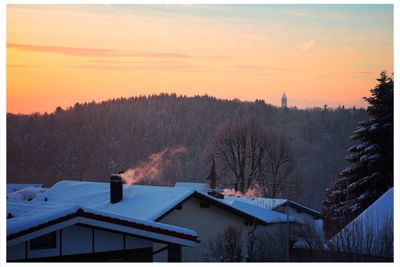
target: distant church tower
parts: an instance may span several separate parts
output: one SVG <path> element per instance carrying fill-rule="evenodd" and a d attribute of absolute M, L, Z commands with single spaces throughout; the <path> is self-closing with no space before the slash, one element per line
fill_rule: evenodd
<path fill-rule="evenodd" d="M 283 95 L 281 99 L 281 107 L 283 108 L 287 108 L 287 98 L 284 92 Z"/>

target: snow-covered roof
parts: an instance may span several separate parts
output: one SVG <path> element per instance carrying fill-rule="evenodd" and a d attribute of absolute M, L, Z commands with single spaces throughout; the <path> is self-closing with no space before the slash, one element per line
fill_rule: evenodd
<path fill-rule="evenodd" d="M 208 188 L 207 183 L 178 183 L 173 187 L 137 185 L 123 185 L 123 197 L 121 201 L 114 204 L 110 203 L 110 183 L 65 180 L 57 183 L 52 187 L 39 194 L 30 201 L 17 201 L 21 198 L 9 198 L 7 202 L 7 213 L 11 213 L 11 218 L 7 220 L 7 236 L 16 234 L 31 228 L 36 227 L 67 216 L 75 216 L 80 210 L 80 216 L 94 214 L 103 218 L 105 217 L 157 228 L 197 238 L 197 234 L 191 230 L 183 228 L 154 222 L 167 213 L 175 207 L 190 197 L 195 195 L 209 200 L 220 207 L 251 219 L 255 219 L 265 223 L 280 223 L 288 221 L 286 215 L 272 210 L 274 208 L 287 202 L 285 199 L 242 198 L 227 196 L 223 199 L 208 195 L 204 188 Z M 289 222 L 296 222 L 295 217 L 289 216 Z M 132 231 L 126 228 L 125 231 Z"/>
<path fill-rule="evenodd" d="M 31 186 L 29 187 L 25 187 L 21 189 L 7 193 L 7 199 L 10 200 L 29 201 L 41 194 L 47 190 L 47 188 Z"/>
<path fill-rule="evenodd" d="M 44 203 L 46 198 L 48 203 L 59 204 L 80 205 L 87 208 L 91 208 L 120 215 L 151 220 L 155 220 L 161 216 L 194 192 L 192 188 L 176 187 L 153 186 L 139 185 L 123 185 L 123 199 L 119 202 L 115 204 L 110 203 L 110 187 L 109 183 L 64 180 L 57 183 L 42 194 L 35 198 L 32 202 L 39 203 Z"/>
<path fill-rule="evenodd" d="M 190 187 L 169 187 L 163 186 L 131 185 L 123 185 L 123 199 L 119 202 L 115 204 L 110 203 L 109 194 L 109 183 L 75 181 L 65 180 L 59 182 L 42 194 L 31 201 L 34 203 L 41 203 L 79 205 L 86 207 L 124 216 L 128 216 L 150 220 L 157 220 L 177 205 L 196 192 L 200 193 L 204 196 L 218 201 L 232 208 L 261 220 L 267 223 L 273 223 L 286 221 L 286 216 L 280 213 L 254 206 L 244 202 L 226 201 L 219 199 L 213 197 L 200 190 L 195 190 Z"/>
<path fill-rule="evenodd" d="M 181 182 L 176 182 L 175 187 L 180 187 L 189 188 L 200 191 L 205 191 L 209 188 L 208 183 L 199 183 Z"/>
<path fill-rule="evenodd" d="M 273 210 L 287 203 L 287 199 L 273 198 L 255 198 L 251 197 L 233 196 L 225 196 L 224 199 L 225 202 L 230 203 L 237 201 L 239 201 L 253 205 L 262 208 L 266 209 Z M 320 213 L 310 208 L 291 200 L 289 200 L 289 206 L 290 206 L 296 209 L 300 209 L 313 215 L 319 217 Z"/>
<path fill-rule="evenodd" d="M 79 205 L 59 205 L 49 204 L 41 205 L 31 202 L 22 202 L 12 201 L 8 206 L 9 212 L 19 213 L 19 216 L 7 220 L 7 238 L 14 241 L 7 245 L 11 245 L 16 242 L 22 242 L 28 233 L 32 235 L 35 231 L 42 230 L 38 235 L 42 235 L 47 231 L 49 232 L 75 224 L 80 223 L 96 225 L 96 221 L 103 222 L 107 222 L 100 225 L 104 228 L 133 234 L 148 238 L 185 245 L 192 246 L 197 239 L 198 235 L 193 230 L 143 219 L 125 216 L 107 212 L 100 210 L 83 207 Z M 127 228 L 127 223 L 130 223 Z"/>
<path fill-rule="evenodd" d="M 273 209 L 283 204 L 287 201 L 286 199 L 282 199 L 274 198 L 276 199 L 270 198 L 254 198 L 250 197 L 230 196 L 225 196 L 224 198 L 225 202 L 231 203 L 236 201 L 240 201 L 246 203 L 262 208 L 269 209 Z"/>
<path fill-rule="evenodd" d="M 69 206 L 62 204 L 53 204 L 46 202 L 41 203 L 37 202 L 27 201 L 7 200 L 7 213 L 11 214 L 13 218 L 24 216 L 26 217 L 28 216 L 39 215 L 43 213 L 52 212 L 50 211 L 61 209 Z"/>
<path fill-rule="evenodd" d="M 277 204 L 281 204 L 286 200 L 257 199 L 228 197 L 222 199 L 211 196 L 202 190 L 196 190 L 188 184 L 180 184 L 184 186 L 169 187 L 161 186 L 131 185 L 123 185 L 123 197 L 121 201 L 114 204 L 110 203 L 110 187 L 109 183 L 64 180 L 57 183 L 30 201 L 16 201 L 11 199 L 7 200 L 7 212 L 12 214 L 12 218 L 7 220 L 7 235 L 49 221 L 77 210 L 89 211 L 95 214 L 115 218 L 152 225 L 157 220 L 185 200 L 194 195 L 206 198 L 221 207 L 245 217 L 256 219 L 264 223 L 277 223 L 286 222 L 286 215 L 272 210 Z M 191 230 L 158 225 L 165 228 L 185 234 L 194 235 Z M 289 221 L 296 222 L 295 218 L 290 216 Z"/>
<path fill-rule="evenodd" d="M 7 236 L 11 235 L 16 233 L 30 228 L 50 221 L 74 212 L 80 208 L 76 205 L 64 206 L 66 205 L 38 205 L 31 202 L 13 202 L 11 206 L 7 205 L 7 211 L 13 214 L 13 218 L 7 220 Z M 14 214 L 18 214 L 18 216 L 14 216 Z"/>
<path fill-rule="evenodd" d="M 296 221 L 293 216 L 289 216 L 289 218 L 284 214 L 267 209 L 259 207 L 250 203 L 243 201 L 240 199 L 225 199 L 217 198 L 207 194 L 206 192 L 197 192 L 202 195 L 217 201 L 222 204 L 256 218 L 266 223 L 277 223 L 286 222 L 288 218 L 291 223 Z"/>
<path fill-rule="evenodd" d="M 393 188 L 391 188 L 365 210 L 338 233 L 333 237 L 330 241 L 334 248 L 340 250 L 346 249 L 350 247 L 357 250 L 352 252 L 362 253 L 374 253 L 374 251 L 378 251 L 378 247 L 382 246 L 381 242 L 382 235 L 386 231 L 393 231 Z M 359 240 L 369 240 L 369 244 L 362 244 Z"/>
<path fill-rule="evenodd" d="M 288 216 L 288 217 L 284 214 L 263 208 L 241 201 L 235 201 L 230 204 L 230 205 L 235 208 L 251 215 L 263 221 L 270 223 L 290 222 L 294 222 L 296 221 L 294 217 L 292 216 Z"/>
<path fill-rule="evenodd" d="M 35 184 L 17 183 L 7 183 L 7 194 L 27 187 L 43 187 L 43 185 L 41 184 Z"/>

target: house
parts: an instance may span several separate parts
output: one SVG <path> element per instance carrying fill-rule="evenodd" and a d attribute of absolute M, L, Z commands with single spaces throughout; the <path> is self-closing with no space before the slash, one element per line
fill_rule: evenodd
<path fill-rule="evenodd" d="M 8 250 L 12 251 L 11 247 L 17 245 L 16 241 L 10 242 L 15 233 L 12 224 L 26 225 L 24 221 L 28 221 L 31 228 L 53 221 L 57 222 L 66 217 L 74 217 L 68 223 L 58 224 L 60 233 L 56 234 L 56 239 L 60 234 L 65 241 L 66 235 L 72 235 L 75 231 L 68 231 L 60 226 L 73 227 L 84 227 L 88 230 L 87 237 L 91 237 L 100 242 L 105 239 L 96 238 L 97 231 L 89 235 L 90 229 L 100 227 L 102 232 L 118 234 L 115 238 L 119 240 L 126 240 L 120 236 L 133 237 L 142 241 L 143 255 L 133 251 L 131 255 L 142 255 L 135 257 L 125 257 L 124 260 L 143 260 L 164 261 L 179 260 L 192 262 L 197 261 L 204 261 L 204 256 L 209 251 L 208 242 L 222 233 L 230 226 L 242 228 L 247 232 L 256 229 L 265 229 L 272 232 L 281 227 L 285 227 L 290 224 L 294 227 L 302 223 L 293 216 L 257 206 L 250 200 L 227 198 L 217 190 L 207 190 L 204 184 L 179 183 L 175 187 L 135 185 L 122 185 L 118 188 L 112 180 L 108 183 L 73 181 L 65 180 L 58 183 L 33 199 L 29 204 L 36 207 L 28 212 L 10 203 L 7 208 L 12 217 L 7 223 Z M 122 259 L 126 250 L 132 248 L 120 245 L 128 243 L 119 242 L 119 246 L 114 248 L 104 248 L 102 252 L 95 250 L 102 244 L 96 243 L 90 247 L 86 247 L 85 254 L 81 251 L 74 252 L 74 259 L 79 259 L 83 254 L 89 258 L 103 259 L 101 254 L 89 256 L 89 254 L 116 252 L 108 260 Z M 20 248 L 30 249 L 30 240 L 32 236 L 26 235 L 19 244 Z M 61 242 L 58 257 L 64 257 L 67 247 Z M 150 227 L 148 232 L 139 234 L 137 228 L 145 225 Z M 154 229 L 164 229 L 163 235 L 154 237 Z M 30 220 L 31 214 L 35 214 L 35 220 Z M 8 260 L 15 259 L 10 252 Z M 21 229 L 15 228 L 24 233 L 28 229 Z M 26 253 L 28 257 L 20 260 L 29 259 L 30 253 Z M 91 224 L 87 223 L 89 215 Z M 48 258 L 48 254 L 40 256 Z M 150 246 L 153 250 L 150 256 Z M 145 242 L 141 240 L 151 240 Z"/>
<path fill-rule="evenodd" d="M 288 211 L 289 215 L 295 217 L 298 222 L 305 223 L 309 222 L 313 223 L 315 220 L 319 220 L 322 218 L 320 213 L 317 211 L 291 200 L 275 198 L 260 198 L 246 197 L 227 195 L 229 196 L 225 196 L 224 201 L 227 202 L 239 201 L 251 204 L 256 206 L 262 208 L 282 213 L 286 214 L 286 207 L 288 207 Z"/>
<path fill-rule="evenodd" d="M 330 249 L 340 252 L 343 252 L 362 255 L 368 255 L 384 257 L 393 257 L 393 192 L 393 188 L 391 188 L 365 210 L 333 237 L 330 239 L 329 244 Z"/>
<path fill-rule="evenodd" d="M 46 195 L 42 200 L 28 201 L 18 201 L 8 200 L 7 205 L 7 211 L 10 215 L 7 221 L 7 261 L 153 261 L 153 244 L 163 244 L 163 250 L 167 251 L 167 261 L 181 261 L 181 246 L 193 246 L 199 241 L 197 233 L 191 230 L 136 217 L 118 212 L 119 207 L 113 206 L 110 200 L 118 196 L 118 190 L 107 190 L 106 194 L 101 194 L 110 198 L 102 203 L 102 208 L 90 208 L 86 205 L 81 205 L 73 203 L 52 201 Z M 79 200 L 85 199 L 85 194 L 75 195 Z M 122 193 L 122 181 L 120 185 Z M 63 195 L 62 191 L 57 194 Z"/>
<path fill-rule="evenodd" d="M 317 236 L 308 236 L 304 239 L 300 239 L 295 243 L 291 252 L 291 256 L 294 261 L 303 262 L 308 262 L 312 261 L 321 262 L 393 262 L 393 188 L 391 188 L 333 237 L 329 240 L 325 239 L 321 224 L 318 231 L 314 233 Z"/>

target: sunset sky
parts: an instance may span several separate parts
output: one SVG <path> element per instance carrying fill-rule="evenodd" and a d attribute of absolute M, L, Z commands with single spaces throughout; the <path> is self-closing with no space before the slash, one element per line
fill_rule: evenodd
<path fill-rule="evenodd" d="M 221 98 L 249 100 L 262 99 L 277 106 L 284 91 L 288 97 L 288 105 L 303 108 L 327 104 L 334 107 L 339 105 L 365 107 L 362 96 L 367 96 L 381 70 L 393 71 L 393 5 L 53 5 L 7 5 L 7 111 L 14 113 L 53 112 L 57 106 L 66 107 L 73 105 L 77 102 L 100 101 L 112 98 L 153 94 L 163 92 L 185 94 L 189 96 L 206 94 Z"/>

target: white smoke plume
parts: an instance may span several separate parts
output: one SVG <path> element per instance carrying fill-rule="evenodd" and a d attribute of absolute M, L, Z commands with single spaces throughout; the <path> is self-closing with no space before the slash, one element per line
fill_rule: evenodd
<path fill-rule="evenodd" d="M 146 161 L 139 162 L 137 166 L 129 169 L 120 175 L 123 180 L 126 184 L 132 184 L 139 183 L 145 180 L 148 181 L 160 180 L 165 168 L 168 167 L 178 154 L 186 152 L 186 148 L 182 147 L 175 147 L 173 148 L 167 148 L 157 153 L 150 155 Z"/>
<path fill-rule="evenodd" d="M 240 191 L 236 191 L 233 189 L 225 188 L 223 192 L 224 195 L 231 196 L 244 197 L 257 198 L 262 197 L 262 196 L 257 189 L 253 188 L 249 188 L 245 193 L 241 193 Z"/>

